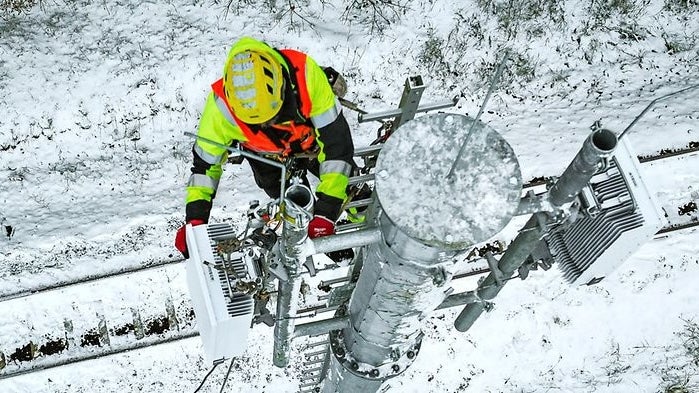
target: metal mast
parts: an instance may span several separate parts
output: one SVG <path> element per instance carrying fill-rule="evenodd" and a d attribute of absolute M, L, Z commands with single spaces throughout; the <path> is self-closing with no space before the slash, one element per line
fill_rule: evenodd
<path fill-rule="evenodd" d="M 383 147 L 376 169 L 376 192 L 379 206 L 376 221 L 382 239 L 363 248 L 363 266 L 346 311 L 350 321 L 345 328 L 330 332 L 332 360 L 322 387 L 322 392 L 375 392 L 384 381 L 401 373 L 414 361 L 420 349 L 422 336 L 420 321 L 439 306 L 447 296 L 453 274 L 453 254 L 498 233 L 515 214 L 520 198 L 522 183 L 519 165 L 511 148 L 497 132 L 479 122 L 473 127 L 470 146 L 454 164 L 459 147 L 452 142 L 461 139 L 471 127 L 473 119 L 457 114 L 439 114 L 425 116 L 402 125 Z M 454 181 L 443 181 L 453 165 Z"/>

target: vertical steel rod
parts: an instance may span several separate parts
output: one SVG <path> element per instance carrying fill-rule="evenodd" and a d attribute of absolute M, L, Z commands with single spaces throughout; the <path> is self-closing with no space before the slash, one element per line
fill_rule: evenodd
<path fill-rule="evenodd" d="M 468 144 L 474 128 L 478 122 L 495 88 L 504 68 L 504 66 L 509 56 L 509 50 L 506 49 L 502 59 L 492 79 L 485 98 L 466 136 L 466 138 L 462 144 L 456 158 L 447 175 L 447 179 L 452 179 L 458 162 L 461 158 L 465 149 Z"/>

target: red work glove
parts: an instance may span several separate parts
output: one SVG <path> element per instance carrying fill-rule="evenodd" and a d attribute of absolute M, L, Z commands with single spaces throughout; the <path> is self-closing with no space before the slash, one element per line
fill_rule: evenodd
<path fill-rule="evenodd" d="M 308 228 L 308 234 L 309 238 L 313 239 L 324 236 L 333 235 L 335 232 L 335 223 L 329 219 L 323 216 L 317 215 L 310 221 Z"/>
<path fill-rule="evenodd" d="M 186 240 L 186 225 L 190 224 L 194 226 L 200 225 L 206 223 L 202 220 L 198 219 L 192 219 L 187 223 L 179 228 L 176 233 L 175 243 L 175 247 L 182 253 L 185 259 L 188 259 L 189 257 Z"/>
<path fill-rule="evenodd" d="M 316 215 L 309 224 L 308 233 L 309 238 L 314 239 L 320 237 L 327 236 L 335 234 L 335 223 L 324 216 Z M 351 261 L 354 257 L 353 249 L 349 248 L 347 249 L 339 250 L 326 253 L 327 256 L 336 263 L 340 263 L 344 261 Z"/>

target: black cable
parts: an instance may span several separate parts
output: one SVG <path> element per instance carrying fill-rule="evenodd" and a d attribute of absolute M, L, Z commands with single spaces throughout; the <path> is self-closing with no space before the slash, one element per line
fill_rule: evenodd
<path fill-rule="evenodd" d="M 618 137 L 620 140 L 640 119 L 640 118 L 644 116 L 646 112 L 652 108 L 657 102 L 696 88 L 699 88 L 699 84 L 695 84 L 677 91 L 675 91 L 657 98 L 651 101 L 647 107 L 628 125 Z"/>
<path fill-rule="evenodd" d="M 223 393 L 225 387 L 234 363 L 234 359 L 231 359 L 231 361 L 229 367 L 225 376 L 219 393 Z"/>
<path fill-rule="evenodd" d="M 195 393 L 199 392 L 200 390 L 203 386 L 208 378 L 216 368 L 218 365 L 224 362 L 223 358 L 216 360 L 213 362 L 213 366 L 203 379 L 200 384 L 196 389 L 194 392 Z"/>

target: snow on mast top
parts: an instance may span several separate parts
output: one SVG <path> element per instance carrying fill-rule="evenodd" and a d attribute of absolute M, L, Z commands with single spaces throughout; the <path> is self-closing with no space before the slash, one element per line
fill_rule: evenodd
<path fill-rule="evenodd" d="M 383 210 L 390 220 L 407 234 L 428 245 L 451 250 L 463 249 L 489 238 L 499 232 L 514 216 L 521 197 L 522 179 L 519 164 L 512 148 L 494 129 L 480 122 L 471 129 L 472 118 L 458 114 L 439 113 L 420 117 L 403 124 L 387 141 L 378 158 L 376 170 L 376 192 Z M 459 161 L 455 164 L 462 143 L 469 140 Z M 454 165 L 453 178 L 447 179 L 448 173 Z M 473 133 L 467 138 L 469 130 Z"/>

